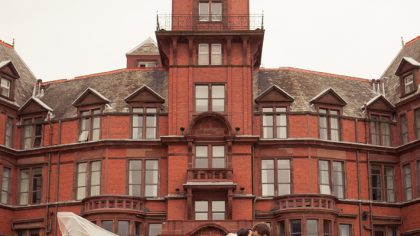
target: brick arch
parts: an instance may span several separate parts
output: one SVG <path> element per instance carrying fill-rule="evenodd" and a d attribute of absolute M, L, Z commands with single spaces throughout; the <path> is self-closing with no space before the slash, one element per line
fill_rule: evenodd
<path fill-rule="evenodd" d="M 211 112 L 207 112 L 199 115 L 192 120 L 188 129 L 188 134 L 199 137 L 209 137 L 232 136 L 232 129 L 230 124 L 228 120 L 222 115 L 217 113 Z"/>
<path fill-rule="evenodd" d="M 191 236 L 213 236 L 226 235 L 229 233 L 228 230 L 221 226 L 211 223 L 203 225 L 202 225 L 194 229 L 189 233 L 186 235 Z"/>

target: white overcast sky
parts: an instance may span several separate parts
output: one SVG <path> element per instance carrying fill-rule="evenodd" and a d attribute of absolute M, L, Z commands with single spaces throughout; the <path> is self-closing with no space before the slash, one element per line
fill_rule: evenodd
<path fill-rule="evenodd" d="M 251 0 L 251 13 L 260 13 L 264 10 L 266 32 L 263 53 L 263 66 L 269 68 L 287 66 L 367 78 L 378 78 L 401 48 L 401 36 L 406 42 L 420 34 L 419 14 L 420 0 Z M 0 0 L 0 39 L 9 42 L 16 39 L 16 49 L 37 77 L 47 81 L 112 70 L 126 67 L 125 53 L 150 36 L 154 36 L 156 24 L 156 13 L 170 13 L 172 0 L 12 0 Z"/>

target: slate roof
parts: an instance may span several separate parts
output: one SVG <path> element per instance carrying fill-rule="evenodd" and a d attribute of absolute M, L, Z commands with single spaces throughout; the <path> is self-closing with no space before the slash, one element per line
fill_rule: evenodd
<path fill-rule="evenodd" d="M 15 99 L 17 104 L 21 106 L 32 96 L 33 88 L 36 83 L 36 78 L 25 63 L 20 57 L 15 50 L 13 46 L 6 43 L 0 40 L 0 62 L 7 61 L 11 61 L 15 67 L 20 77 L 16 83 L 16 88 Z"/>
<path fill-rule="evenodd" d="M 377 95 L 372 89 L 369 80 L 358 78 L 331 74 L 294 68 L 281 68 L 277 69 L 261 69 L 254 74 L 254 97 L 256 97 L 262 92 L 272 85 L 277 85 L 289 94 L 294 97 L 294 101 L 291 105 L 291 111 L 302 112 L 308 111 L 315 112 L 314 106 L 311 106 L 310 101 L 319 94 L 329 88 L 332 88 L 338 95 L 344 99 L 347 103 L 343 108 L 343 112 L 345 116 L 362 117 L 361 107 Z"/>
<path fill-rule="evenodd" d="M 55 119 L 71 118 L 77 116 L 77 110 L 71 103 L 89 87 L 95 90 L 106 98 L 110 100 L 109 107 L 103 112 L 128 112 L 128 104 L 123 100 L 129 95 L 143 85 L 147 85 L 164 98 L 165 98 L 165 105 L 167 101 L 167 86 L 168 88 L 167 72 L 163 70 L 125 69 L 119 70 L 80 77 L 74 79 L 48 82 L 44 83 L 45 95 L 40 99 L 53 109 Z"/>
<path fill-rule="evenodd" d="M 400 98 L 400 81 L 399 77 L 395 75 L 395 73 L 401 62 L 404 57 L 410 57 L 416 61 L 420 63 L 420 35 L 418 37 L 406 43 L 399 53 L 394 59 L 390 65 L 385 71 L 381 77 L 381 79 L 384 79 L 385 87 L 385 96 L 391 103 L 395 104 L 403 100 L 407 99 L 420 93 L 420 89 L 417 89 L 417 92 L 407 96 Z"/>
<path fill-rule="evenodd" d="M 127 53 L 126 55 L 160 55 L 159 52 L 159 48 L 158 50 L 157 43 L 150 37 L 144 41 L 140 44 L 128 52 Z"/>

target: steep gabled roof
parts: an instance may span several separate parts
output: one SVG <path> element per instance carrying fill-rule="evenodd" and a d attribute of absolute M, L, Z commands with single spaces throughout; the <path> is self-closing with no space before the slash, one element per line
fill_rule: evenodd
<path fill-rule="evenodd" d="M 53 109 L 49 107 L 49 106 L 39 99 L 35 97 L 31 97 L 25 102 L 19 110 L 18 112 L 21 114 L 26 114 L 42 112 L 52 112 L 53 110 Z"/>
<path fill-rule="evenodd" d="M 148 38 L 140 44 L 125 54 L 128 55 L 159 55 L 159 51 L 156 42 L 150 37 Z"/>
<path fill-rule="evenodd" d="M 10 68 L 9 69 L 9 74 L 13 77 L 18 78 L 20 77 L 18 71 L 17 71 L 15 66 L 13 64 L 11 60 L 8 60 L 0 62 L 0 70 L 1 70 L 6 67 Z"/>
<path fill-rule="evenodd" d="M 400 75 L 406 72 L 411 69 L 416 68 L 420 68 L 420 63 L 414 59 L 410 57 L 403 57 L 395 73 L 395 75 L 399 76 Z"/>
<path fill-rule="evenodd" d="M 345 106 L 347 104 L 345 100 L 339 95 L 335 92 L 333 88 L 329 87 L 320 93 L 310 100 L 311 103 L 334 104 L 333 105 Z"/>
<path fill-rule="evenodd" d="M 380 94 L 368 101 L 365 106 L 368 109 L 380 111 L 385 111 L 392 112 L 395 110 L 395 106 L 389 101 L 381 94 Z"/>
<path fill-rule="evenodd" d="M 142 85 L 142 86 L 129 95 L 124 99 L 127 103 L 135 102 L 152 103 L 164 103 L 165 99 L 160 95 L 148 86 L 146 85 Z"/>
<path fill-rule="evenodd" d="M 17 53 L 12 45 L 0 41 L 0 62 L 4 62 L 4 64 L 8 65 L 8 61 L 10 61 L 15 69 L 18 75 L 19 75 L 19 79 L 17 79 L 15 84 L 16 88 L 15 93 L 15 100 L 17 104 L 21 105 L 27 101 L 32 95 L 33 89 L 36 83 L 36 78 L 28 67 L 25 63 L 20 57 Z"/>
<path fill-rule="evenodd" d="M 94 89 L 89 87 L 84 91 L 73 101 L 72 105 L 76 107 L 84 105 L 101 104 L 110 103 L 110 100 L 104 96 Z"/>
<path fill-rule="evenodd" d="M 420 90 L 419 89 L 414 93 L 407 96 L 401 97 L 400 80 L 396 73 L 401 64 L 401 62 L 406 61 L 408 62 L 414 60 L 420 63 L 420 37 L 416 37 L 416 38 L 405 44 L 398 54 L 393 60 L 386 70 L 384 72 L 381 77 L 384 81 L 385 85 L 385 96 L 392 104 L 396 104 L 419 94 L 420 94 Z M 406 60 L 410 57 L 411 59 Z"/>
<path fill-rule="evenodd" d="M 287 92 L 294 100 L 290 107 L 290 112 L 316 112 L 316 108 L 310 104 L 312 100 L 323 96 L 320 95 L 325 94 L 333 95 L 327 91 L 331 92 L 330 87 L 346 104 L 343 108 L 343 116 L 364 117 L 360 108 L 367 102 L 377 95 L 367 79 L 364 79 L 307 70 L 295 68 L 279 68 L 277 69 L 261 69 L 254 73 L 254 96 L 261 93 L 260 91 L 264 91 L 274 85 L 278 86 Z"/>
<path fill-rule="evenodd" d="M 293 102 L 294 100 L 294 98 L 280 87 L 276 85 L 272 85 L 272 86 L 268 88 L 259 95 L 255 100 L 255 102 L 259 103 L 260 102 Z"/>

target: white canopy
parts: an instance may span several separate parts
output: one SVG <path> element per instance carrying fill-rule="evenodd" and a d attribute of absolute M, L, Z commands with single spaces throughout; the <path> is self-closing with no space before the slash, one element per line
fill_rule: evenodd
<path fill-rule="evenodd" d="M 115 234 L 106 230 L 87 220 L 71 212 L 58 212 L 57 215 L 60 229 L 63 236 L 119 236 Z"/>

